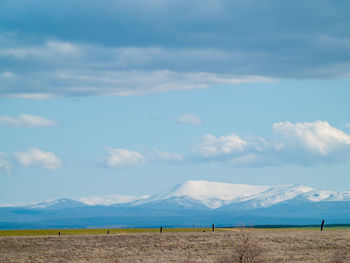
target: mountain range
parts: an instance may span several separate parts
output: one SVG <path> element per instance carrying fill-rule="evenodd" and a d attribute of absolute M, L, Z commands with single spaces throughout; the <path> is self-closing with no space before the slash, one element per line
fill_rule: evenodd
<path fill-rule="evenodd" d="M 66 198 L 24 206 L 8 207 L 0 207 L 0 229 L 41 228 L 80 228 L 103 227 L 145 227 L 168 226 L 168 227 L 207 226 L 214 223 L 218 226 L 233 226 L 242 224 L 249 225 L 290 225 L 319 224 L 324 218 L 329 223 L 335 223 L 339 224 L 350 223 L 350 191 L 334 192 L 335 191 L 317 190 L 307 186 L 295 185 L 259 186 L 251 185 L 201 181 L 187 181 L 165 191 L 129 202 L 109 205 L 91 205 L 78 201 Z"/>

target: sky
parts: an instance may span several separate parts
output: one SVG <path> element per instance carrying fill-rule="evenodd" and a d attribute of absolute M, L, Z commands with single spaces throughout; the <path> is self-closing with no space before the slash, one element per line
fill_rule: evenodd
<path fill-rule="evenodd" d="M 0 4 L 0 204 L 21 204 L 67 197 L 93 204 L 120 202 L 155 193 L 187 180 L 200 180 L 259 185 L 299 184 L 321 189 L 339 191 L 350 190 L 350 30 L 350 1 L 316 0 L 305 1 L 211 0 L 147 0 L 117 1 L 67 0 L 55 1 L 33 0 L 2 0 Z"/>

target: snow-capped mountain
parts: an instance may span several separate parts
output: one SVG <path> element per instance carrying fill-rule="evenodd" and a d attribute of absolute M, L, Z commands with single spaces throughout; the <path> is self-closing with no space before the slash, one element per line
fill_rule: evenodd
<path fill-rule="evenodd" d="M 344 191 L 340 192 L 323 190 L 311 190 L 313 191 L 309 191 L 304 194 L 297 197 L 295 201 L 297 200 L 302 201 L 302 200 L 306 201 L 315 202 L 320 202 L 331 201 L 335 202 L 336 201 L 350 201 L 350 191 Z"/>
<path fill-rule="evenodd" d="M 43 202 L 33 204 L 26 206 L 27 208 L 34 209 L 53 209 L 72 208 L 85 206 L 87 205 L 83 203 L 78 201 L 66 198 L 62 198 L 60 199 Z"/>
<path fill-rule="evenodd" d="M 180 226 L 205 225 L 215 223 L 219 225 L 232 225 L 245 223 L 250 224 L 316 224 L 322 219 L 335 223 L 350 223 L 350 191 L 339 192 L 323 190 L 317 190 L 309 187 L 297 185 L 277 185 L 273 186 L 265 185 L 261 186 L 201 181 L 186 181 L 158 194 L 141 197 L 135 201 L 135 196 L 128 202 L 124 201 L 113 205 L 93 205 L 66 198 L 18 207 L 0 207 L 0 228 L 22 228 L 65 227 L 69 228 L 76 227 L 96 227 L 115 226 L 142 227 L 162 225 Z"/>
<path fill-rule="evenodd" d="M 235 206 L 235 208 L 250 209 L 269 207 L 284 202 L 294 200 L 299 202 L 303 200 L 305 202 L 340 201 L 350 201 L 350 192 L 337 192 L 318 190 L 309 187 L 297 185 L 258 186 L 241 184 L 234 184 L 215 182 L 201 181 L 187 181 L 176 186 L 166 191 L 153 195 L 148 198 L 141 200 L 137 200 L 125 205 L 136 206 L 150 204 L 154 205 L 163 202 L 171 201 L 186 206 L 191 206 L 191 201 L 195 207 L 200 204 L 211 209 L 215 209 L 227 206 Z"/>
<path fill-rule="evenodd" d="M 200 203 L 209 208 L 214 209 L 230 203 L 235 200 L 240 199 L 248 198 L 256 195 L 267 190 L 269 188 L 266 186 L 257 186 L 238 184 L 232 184 L 216 182 L 210 182 L 202 180 L 198 181 L 187 181 L 183 183 L 179 184 L 172 188 L 168 190 L 158 194 L 149 197 L 150 198 L 135 202 L 137 205 L 149 203 L 155 203 L 171 199 L 180 201 L 184 199 L 188 200 L 188 201 L 192 200 L 197 203 Z"/>
<path fill-rule="evenodd" d="M 297 203 L 304 202 L 350 201 L 350 191 L 339 192 L 323 190 L 317 190 L 310 187 L 298 185 L 259 185 L 235 184 L 216 182 L 211 182 L 203 180 L 194 181 L 190 180 L 179 184 L 160 193 L 148 196 L 144 196 L 139 198 L 132 196 L 131 201 L 123 201 L 110 205 L 118 208 L 121 204 L 125 207 L 150 206 L 158 205 L 164 203 L 164 207 L 168 204 L 176 204 L 180 207 L 196 207 L 200 206 L 212 209 L 216 209 L 224 207 L 232 207 L 246 209 L 264 208 L 287 202 L 293 202 Z M 27 205 L 26 208 L 35 209 L 50 209 L 71 208 L 85 206 L 94 206 L 89 202 L 79 201 L 66 198 L 65 198 Z"/>

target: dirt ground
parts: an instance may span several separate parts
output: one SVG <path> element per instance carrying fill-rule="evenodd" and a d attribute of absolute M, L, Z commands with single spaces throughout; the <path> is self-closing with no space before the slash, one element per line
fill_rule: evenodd
<path fill-rule="evenodd" d="M 177 262 L 181 263 L 190 262 L 238 262 L 224 257 L 235 253 L 236 246 L 241 241 L 242 231 L 226 231 L 228 232 L 178 233 L 146 233 L 132 234 L 57 236 L 0 237 L 0 262 Z M 333 230 L 320 232 L 315 230 L 244 230 L 245 233 L 250 232 L 250 241 L 261 248 L 264 262 L 334 262 L 333 256 L 348 251 L 350 254 L 350 230 Z M 344 258 L 342 262 L 350 262 Z"/>

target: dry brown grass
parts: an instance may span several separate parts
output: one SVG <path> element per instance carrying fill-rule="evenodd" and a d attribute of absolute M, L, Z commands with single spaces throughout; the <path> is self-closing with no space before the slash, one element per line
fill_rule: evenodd
<path fill-rule="evenodd" d="M 157 233 L 102 235 L 53 236 L 11 237 L 0 237 L 0 262 L 117 262 L 121 263 L 128 262 L 163 262 L 186 263 L 203 262 L 214 263 L 227 258 L 226 262 L 236 262 L 237 248 L 242 240 L 242 231 L 229 231 L 225 232 L 179 233 Z M 287 230 L 283 231 L 259 230 L 247 230 L 251 244 L 257 245 L 261 250 L 266 262 L 293 262 L 338 263 L 348 262 L 346 256 L 342 257 L 340 261 L 335 261 L 340 254 L 334 251 L 350 251 L 350 230 L 319 231 L 315 230 Z"/>
<path fill-rule="evenodd" d="M 334 252 L 332 257 L 329 263 L 348 263 L 350 262 L 349 257 L 349 251 L 348 251 L 344 249 L 342 250 L 337 250 Z"/>

